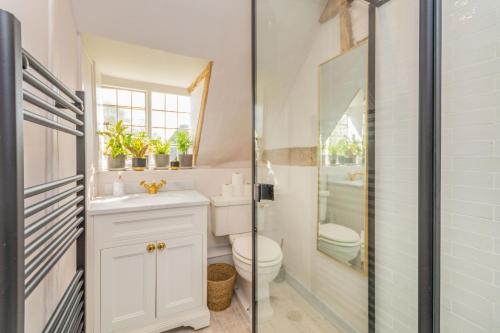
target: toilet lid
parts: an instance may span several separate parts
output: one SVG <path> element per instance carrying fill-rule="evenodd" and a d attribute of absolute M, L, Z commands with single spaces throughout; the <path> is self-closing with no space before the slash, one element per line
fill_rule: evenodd
<path fill-rule="evenodd" d="M 325 239 L 330 240 L 341 243 L 356 243 L 360 242 L 360 237 L 358 233 L 351 229 L 347 227 L 341 225 L 330 223 L 321 224 L 319 228 L 319 236 Z"/>
<path fill-rule="evenodd" d="M 281 249 L 277 243 L 271 239 L 259 235 L 257 240 L 258 242 L 258 263 L 272 262 L 279 259 L 281 255 Z M 252 261 L 252 236 L 242 237 L 235 240 L 233 244 L 233 250 L 239 257 Z"/>

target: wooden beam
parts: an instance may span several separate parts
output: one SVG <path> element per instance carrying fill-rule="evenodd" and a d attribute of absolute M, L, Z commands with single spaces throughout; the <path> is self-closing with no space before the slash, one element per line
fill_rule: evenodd
<path fill-rule="evenodd" d="M 201 99 L 200 108 L 194 140 L 193 149 L 193 165 L 195 167 L 198 155 L 201 139 L 201 135 L 204 121 L 204 117 L 207 103 L 208 97 L 209 88 L 213 63 L 214 62 L 210 61 L 206 68 L 202 72 L 197 78 L 187 89 L 189 93 L 192 93 L 201 82 L 204 82 L 204 85 Z"/>
<path fill-rule="evenodd" d="M 335 17 L 340 11 L 341 7 L 341 4 L 345 1 L 343 0 L 329 0 L 322 13 L 319 20 L 320 23 L 324 23 Z"/>
<path fill-rule="evenodd" d="M 352 23 L 350 8 L 351 8 L 352 1 L 344 1 L 341 6 L 340 13 L 340 20 L 341 42 L 341 48 L 342 52 L 346 52 L 351 49 L 354 45 L 354 40 L 353 36 Z"/>
<path fill-rule="evenodd" d="M 191 84 L 191 85 L 187 87 L 187 91 L 190 93 L 195 90 L 200 83 L 205 79 L 211 70 L 212 68 L 213 63 L 211 60 L 203 70 Z"/>

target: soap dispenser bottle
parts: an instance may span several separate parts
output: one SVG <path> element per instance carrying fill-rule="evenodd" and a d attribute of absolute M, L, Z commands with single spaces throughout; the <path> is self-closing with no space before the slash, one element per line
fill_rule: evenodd
<path fill-rule="evenodd" d="M 121 172 L 119 172 L 117 178 L 114 180 L 113 185 L 113 195 L 116 196 L 123 196 L 125 193 L 125 187 Z"/>

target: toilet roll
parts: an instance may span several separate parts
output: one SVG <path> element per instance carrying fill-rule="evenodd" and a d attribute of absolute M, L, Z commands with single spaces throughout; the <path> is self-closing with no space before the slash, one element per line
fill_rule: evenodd
<path fill-rule="evenodd" d="M 233 196 L 238 197 L 244 196 L 243 195 L 244 191 L 243 176 L 241 173 L 233 173 L 232 176 L 232 181 L 231 186 L 232 184 L 232 190 Z"/>
<path fill-rule="evenodd" d="M 222 184 L 221 191 L 221 193 L 222 197 L 227 198 L 228 198 L 232 197 L 232 185 L 230 184 Z"/>

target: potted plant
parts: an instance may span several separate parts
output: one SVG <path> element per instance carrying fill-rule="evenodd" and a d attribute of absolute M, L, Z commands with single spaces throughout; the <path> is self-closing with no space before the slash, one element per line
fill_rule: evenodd
<path fill-rule="evenodd" d="M 155 159 L 155 167 L 158 168 L 166 168 L 169 166 L 169 162 L 170 142 L 167 140 L 163 140 L 159 138 L 157 138 L 150 141 L 150 144 L 154 153 Z"/>
<path fill-rule="evenodd" d="M 330 144 L 328 147 L 328 153 L 330 164 L 331 165 L 335 165 L 337 162 L 337 157 L 338 153 L 337 150 L 337 146 L 334 144 Z"/>
<path fill-rule="evenodd" d="M 125 139 L 125 146 L 126 148 L 132 156 L 132 166 L 133 170 L 138 171 L 144 171 L 147 166 L 147 154 L 149 146 L 148 138 L 146 133 L 142 132 L 136 135 L 128 134 Z"/>
<path fill-rule="evenodd" d="M 362 148 L 360 143 L 353 138 L 352 140 L 348 138 L 344 138 L 339 140 L 337 144 L 337 149 L 339 156 L 339 162 L 342 164 L 354 164 L 356 161 L 356 157 L 362 155 Z"/>
<path fill-rule="evenodd" d="M 106 131 L 97 131 L 97 135 L 106 137 L 108 139 L 104 153 L 107 157 L 107 166 L 108 170 L 121 170 L 125 169 L 125 164 L 127 155 L 127 151 L 124 144 L 125 142 L 127 126 L 123 124 L 123 121 L 119 121 L 114 125 L 106 124 Z"/>
<path fill-rule="evenodd" d="M 175 138 L 177 147 L 179 154 L 179 158 L 181 168 L 192 167 L 192 154 L 188 154 L 189 151 L 193 143 L 189 133 L 187 130 L 178 130 L 175 134 Z"/>

